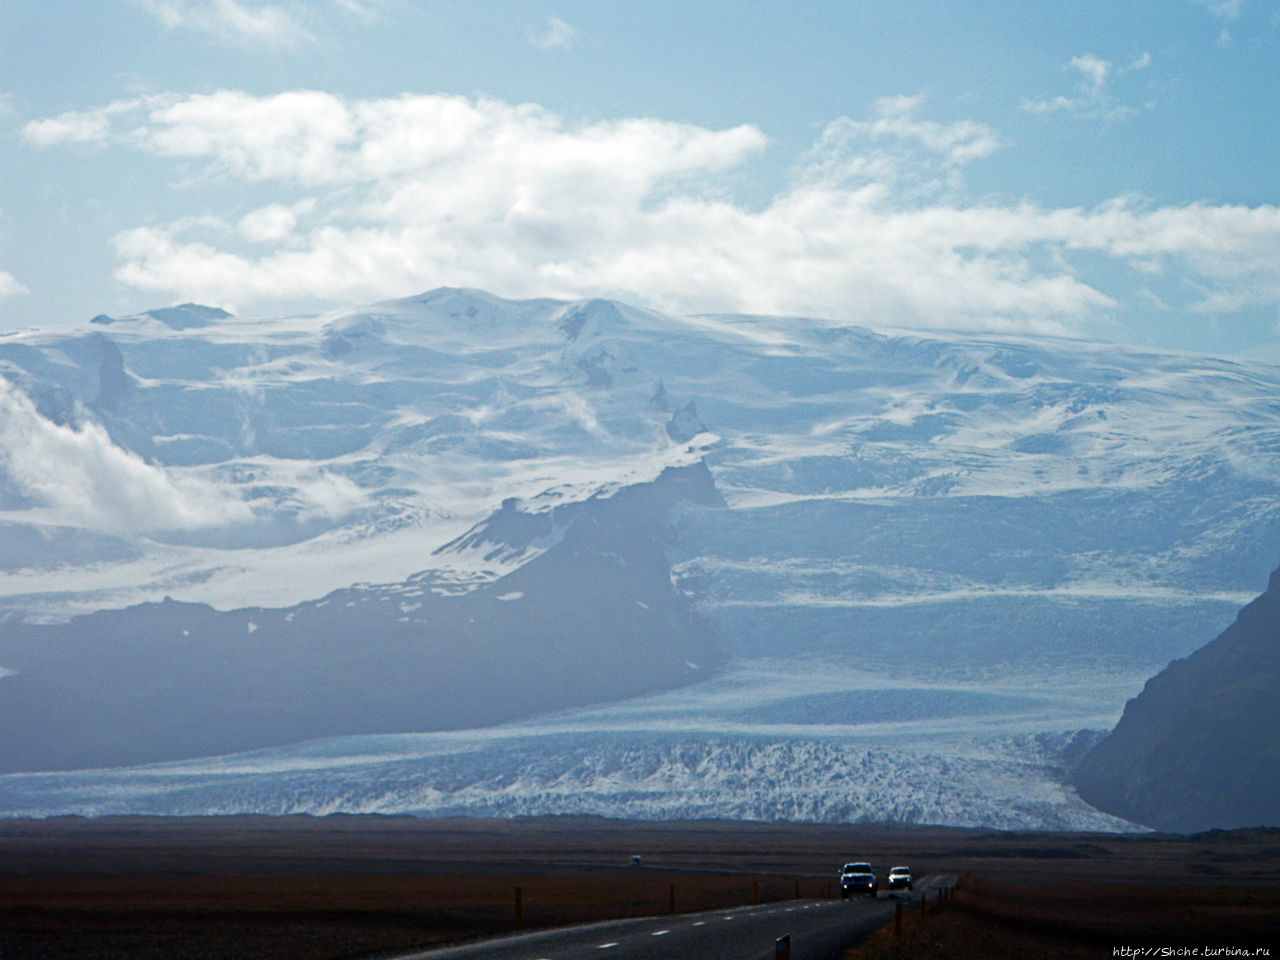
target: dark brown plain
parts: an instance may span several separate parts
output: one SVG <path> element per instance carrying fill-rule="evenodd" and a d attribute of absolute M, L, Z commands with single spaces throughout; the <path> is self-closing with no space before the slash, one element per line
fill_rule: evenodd
<path fill-rule="evenodd" d="M 1095 955 L 1102 939 L 1122 946 L 1143 931 L 1166 931 L 1168 917 L 1200 916 L 1187 936 L 1201 937 L 1223 925 L 1280 930 L 1280 830 L 1263 830 L 1193 835 L 1018 833 L 893 825 L 744 824 L 723 822 L 641 823 L 585 818 L 487 820 L 336 816 L 323 817 L 119 818 L 0 821 L 0 958 L 191 958 L 197 960 L 251 956 L 279 960 L 372 957 L 436 943 L 510 931 L 516 923 L 515 888 L 521 888 L 520 922 L 529 927 L 668 912 L 673 888 L 678 912 L 794 897 L 836 896 L 835 873 L 846 860 L 869 859 L 880 871 L 900 862 L 923 874 L 972 874 L 951 912 L 987 929 L 993 924 L 1018 932 L 1018 915 L 1034 927 L 1053 921 L 1066 937 L 1088 935 Z"/>

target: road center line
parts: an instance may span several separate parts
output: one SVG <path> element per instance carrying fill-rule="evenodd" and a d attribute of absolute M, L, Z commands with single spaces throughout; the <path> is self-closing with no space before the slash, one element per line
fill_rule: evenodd
<path fill-rule="evenodd" d="M 656 931 L 651 934 L 651 936 L 660 936 L 665 935 L 670 933 L 670 929 L 663 929 L 665 930 Z"/>
<path fill-rule="evenodd" d="M 598 945 L 596 949 L 607 949 L 615 947 L 619 945 L 619 942 L 609 942 L 602 944 Z"/>

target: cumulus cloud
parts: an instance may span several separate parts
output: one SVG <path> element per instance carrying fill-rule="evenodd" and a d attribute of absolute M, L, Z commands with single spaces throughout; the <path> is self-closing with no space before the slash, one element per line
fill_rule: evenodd
<path fill-rule="evenodd" d="M 252 519 L 248 506 L 219 488 L 192 478 L 178 478 L 115 445 L 102 427 L 89 422 L 78 428 L 56 424 L 41 416 L 27 395 L 0 376 L 0 469 L 15 487 L 50 508 L 50 521 L 121 534 L 138 534 L 204 528 Z"/>
<path fill-rule="evenodd" d="M 1100 254 L 1148 275 L 1178 271 L 1201 303 L 1274 302 L 1280 271 L 1280 218 L 1275 207 L 1213 206 L 1153 207 L 1126 197 L 1087 208 L 1053 209 L 1026 202 L 964 200 L 962 170 L 1004 146 L 999 134 L 982 123 L 931 121 L 919 96 L 877 100 L 869 117 L 832 120 L 776 195 L 751 207 L 733 200 L 725 188 L 768 144 L 762 131 L 750 124 L 719 130 L 646 118 L 574 123 L 536 105 L 432 95 L 349 101 L 315 90 L 266 96 L 224 90 L 209 95 L 151 97 L 107 113 L 106 140 L 180 162 L 189 181 L 273 183 L 279 201 L 233 218 L 152 224 L 123 231 L 115 238 L 119 280 L 140 289 L 201 301 L 350 300 L 403 295 L 442 284 L 479 286 L 507 296 L 613 296 L 669 310 L 804 313 L 893 325 L 1068 331 L 1123 305 L 1072 265 L 1074 253 Z M 1074 68 L 1087 86 L 1102 85 L 1123 69 L 1082 56 Z M 31 143 L 56 142 L 28 133 Z"/>
<path fill-rule="evenodd" d="M 69 111 L 55 117 L 29 122 L 22 128 L 22 135 L 26 141 L 37 146 L 45 147 L 68 143 L 104 142 L 110 133 L 111 125 L 110 114 L 105 110 L 90 111 Z"/>
<path fill-rule="evenodd" d="M 537 48 L 548 51 L 555 50 L 570 51 L 577 42 L 577 32 L 571 25 L 556 17 L 549 17 L 544 27 L 540 29 L 530 28 L 527 32 L 528 40 Z"/>
<path fill-rule="evenodd" d="M 283 241 L 290 237 L 296 227 L 299 215 L 308 213 L 315 208 L 314 200 L 306 199 L 290 206 L 279 204 L 271 204 L 254 210 L 242 217 L 238 225 L 238 232 L 247 239 L 259 243 L 271 243 Z"/>

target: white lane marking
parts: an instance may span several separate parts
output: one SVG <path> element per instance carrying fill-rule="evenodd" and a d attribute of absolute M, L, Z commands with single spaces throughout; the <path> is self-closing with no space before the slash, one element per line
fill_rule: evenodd
<path fill-rule="evenodd" d="M 650 935 L 655 937 L 665 935 L 670 933 L 669 929 L 662 930 L 651 933 Z"/>
<path fill-rule="evenodd" d="M 725 921 L 731 921 L 735 919 L 733 916 L 724 916 L 722 919 Z"/>
<path fill-rule="evenodd" d="M 692 924 L 692 926 L 696 926 L 694 927 L 705 925 L 705 921 L 697 921 Z"/>
<path fill-rule="evenodd" d="M 610 942 L 608 943 L 601 944 L 596 947 L 596 949 L 601 949 L 601 950 L 615 947 L 619 945 L 619 942 Z"/>

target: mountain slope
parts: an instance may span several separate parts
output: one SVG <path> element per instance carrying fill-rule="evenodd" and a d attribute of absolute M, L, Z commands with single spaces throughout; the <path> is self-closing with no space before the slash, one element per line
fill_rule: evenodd
<path fill-rule="evenodd" d="M 356 586 L 292 608 L 217 611 L 206 605 L 167 601 L 77 617 L 65 624 L 0 623 L 0 660 L 17 672 L 0 686 L 0 771 L 122 765 L 217 754 L 329 736 L 484 726 L 554 708 L 627 697 L 709 676 L 720 658 L 708 632 L 673 587 L 663 549 L 669 514 L 682 501 L 713 503 L 717 494 L 704 464 L 666 469 L 656 480 L 530 514 L 514 501 L 447 550 L 481 550 L 487 555 L 520 555 L 523 562 L 505 575 L 468 585 L 468 590 L 425 573 L 397 586 Z"/>
<path fill-rule="evenodd" d="M 1242 610 L 1234 623 L 1213 641 L 1184 659 L 1176 660 L 1149 681 L 1138 696 L 1129 701 L 1116 728 L 1081 761 L 1074 778 L 1081 795 L 1100 809 L 1163 830 L 1191 832 L 1209 829 L 1280 824 L 1280 570 L 1275 571 L 1265 592 Z"/>

